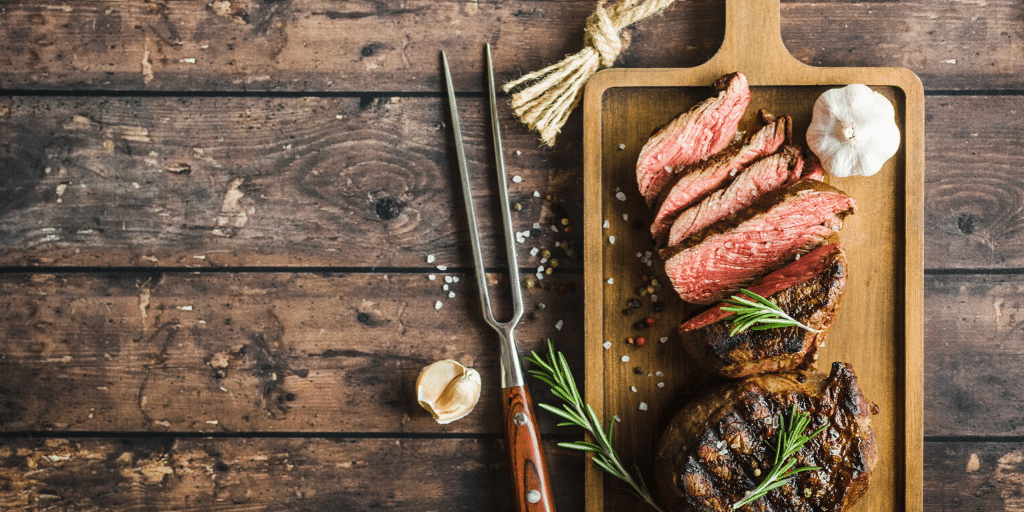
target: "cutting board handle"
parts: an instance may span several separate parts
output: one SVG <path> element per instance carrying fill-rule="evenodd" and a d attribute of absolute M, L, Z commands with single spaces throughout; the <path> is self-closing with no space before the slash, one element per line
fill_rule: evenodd
<path fill-rule="evenodd" d="M 725 34 L 721 48 L 708 62 L 701 66 L 713 68 L 720 75 L 736 71 L 742 71 L 752 83 L 772 83 L 774 77 L 803 72 L 810 67 L 794 58 L 785 47 L 781 36 L 780 13 L 780 0 L 726 0 Z"/>

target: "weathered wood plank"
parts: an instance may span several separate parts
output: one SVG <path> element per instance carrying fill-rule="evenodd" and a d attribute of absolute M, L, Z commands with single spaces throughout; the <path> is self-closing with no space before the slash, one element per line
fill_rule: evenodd
<path fill-rule="evenodd" d="M 992 276 L 970 275 L 954 276 L 925 276 L 925 413 L 924 422 L 926 435 L 1021 435 L 1024 431 L 1024 383 L 1021 379 L 1020 359 L 1024 349 L 1024 322 L 1022 292 L 1024 288 L 1024 275 Z"/>
<path fill-rule="evenodd" d="M 924 498 L 926 510 L 974 512 L 1016 512 L 1024 509 L 1024 443 L 1016 442 L 931 442 L 925 443 L 924 456 Z"/>
<path fill-rule="evenodd" d="M 424 267 L 426 255 L 434 254 L 439 265 L 471 267 L 468 231 L 445 106 L 436 98 L 120 98 L 14 97 L 0 100 L 0 265 L 197 266 L 298 266 Z M 582 199 L 578 192 L 579 163 L 567 153 L 540 149 L 533 136 L 503 109 L 507 172 L 522 181 L 508 184 L 511 197 L 522 209 L 515 212 L 514 229 L 533 233 L 519 248 L 522 267 L 541 264 L 527 253 L 533 247 L 551 249 L 568 266 L 572 262 L 555 242 L 577 243 L 581 233 L 561 224 L 562 217 L 579 224 Z M 471 171 L 479 177 L 474 188 L 485 247 L 503 247 L 499 226 L 488 114 L 484 98 L 464 98 L 459 105 Z M 502 253 L 489 249 L 489 266 L 505 262 Z"/>
<path fill-rule="evenodd" d="M 434 98 L 271 98 L 135 98 L 11 97 L 0 102 L 0 246 L 0 265 L 265 266 L 424 266 L 427 253 L 446 266 L 470 266 L 468 241 L 443 104 Z M 1024 97 L 941 96 L 927 99 L 926 267 L 931 268 L 1003 268 L 1024 266 L 1024 209 L 1021 205 L 1024 126 L 1016 112 L 1024 111 Z M 579 229 L 567 234 L 559 223 L 564 214 L 574 228 L 581 224 L 580 163 L 570 150 L 546 151 L 506 112 L 503 119 L 509 173 L 523 181 L 510 184 L 514 200 L 523 206 L 515 215 L 517 231 L 541 227 L 519 249 L 523 267 L 540 264 L 527 253 L 533 246 L 563 255 L 559 262 L 573 264 L 553 244 L 565 241 L 581 248 Z M 489 134 L 482 98 L 463 98 L 461 113 L 472 168 L 480 174 L 478 200 L 493 202 Z M 481 226 L 488 248 L 499 244 L 492 211 Z M 580 140 L 574 123 L 563 140 L 570 148 Z M 500 265 L 500 253 L 488 261 Z"/>
<path fill-rule="evenodd" d="M 311 432 L 503 432 L 497 334 L 482 321 L 474 279 L 464 274 L 446 274 L 460 281 L 446 284 L 441 273 L 433 282 L 424 274 L 188 274 L 146 276 L 77 274 L 0 275 L 0 426 L 2 431 Z M 546 338 L 553 338 L 577 369 L 581 364 L 582 319 L 580 274 L 547 278 L 564 290 L 525 290 L 527 313 L 518 331 L 521 352 L 543 351 Z M 446 426 L 438 426 L 416 402 L 415 382 L 421 368 L 434 361 L 451 358 L 478 369 L 484 382 L 481 401 L 470 416 Z M 536 401 L 553 401 L 543 384 L 531 382 Z M 539 415 L 545 432 L 555 431 L 552 414 Z M 500 284 L 494 288 L 496 307 L 509 302 L 499 298 Z M 498 318 L 507 318 L 508 305 L 497 312 Z"/>
<path fill-rule="evenodd" d="M 247 0 L 157 2 L 71 1 L 55 5 L 33 2 L 7 2 L 0 14 L 0 88 L 73 88 L 78 89 L 420 91 L 439 90 L 438 51 L 448 49 L 459 87 L 480 91 L 481 43 L 495 44 L 498 75 L 505 80 L 548 65 L 580 49 L 585 21 L 593 9 L 593 1 L 527 1 L 488 3 L 447 1 L 347 2 L 343 6 L 322 0 L 271 2 Z M 808 64 L 827 66 L 903 66 L 918 72 L 929 89 L 1018 89 L 1024 86 L 1024 63 L 1018 1 L 1010 0 L 980 2 L 788 2 L 782 4 L 782 33 L 788 49 Z M 629 31 L 633 40 L 618 65 L 637 67 L 690 67 L 704 62 L 717 50 L 723 34 L 724 10 L 722 0 L 683 1 Z"/>
<path fill-rule="evenodd" d="M 1020 114 L 1024 112 L 1024 97 L 929 97 L 927 116 L 927 142 L 925 259 L 927 268 L 1024 268 L 1024 180 L 1020 170 L 1024 165 L 1024 123 Z"/>
<path fill-rule="evenodd" d="M 234 439 L 115 438 L 109 439 L 9 439 L 0 444 L 0 507 L 6 510 L 123 511 L 151 510 L 232 511 L 278 511 L 443 510 L 512 510 L 502 442 L 496 439 Z M 582 510 L 582 456 L 557 447 L 554 442 L 545 442 L 558 510 Z"/>

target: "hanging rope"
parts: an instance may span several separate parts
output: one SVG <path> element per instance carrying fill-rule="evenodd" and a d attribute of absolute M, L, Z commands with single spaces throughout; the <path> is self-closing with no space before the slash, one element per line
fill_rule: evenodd
<path fill-rule="evenodd" d="M 522 84 L 533 83 L 524 89 L 512 94 L 511 106 L 516 116 L 530 128 L 539 132 L 543 143 L 548 146 L 553 146 L 556 138 L 569 115 L 579 103 L 584 85 L 598 70 L 612 66 L 619 55 L 629 44 L 628 37 L 625 41 L 620 33 L 623 29 L 652 15 L 659 13 L 676 0 L 620 0 L 607 9 L 601 0 L 593 14 L 587 18 L 584 38 L 585 48 L 555 64 L 505 84 L 503 88 L 507 93 Z"/>

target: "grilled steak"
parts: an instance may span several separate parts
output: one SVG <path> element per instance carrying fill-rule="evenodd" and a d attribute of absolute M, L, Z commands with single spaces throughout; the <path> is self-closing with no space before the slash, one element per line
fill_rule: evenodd
<path fill-rule="evenodd" d="M 724 302 L 694 317 L 678 327 L 686 350 L 705 368 L 728 378 L 739 378 L 763 372 L 777 372 L 809 367 L 817 355 L 817 349 L 836 317 L 846 285 L 847 273 L 846 259 L 838 244 L 830 244 L 819 247 L 790 264 L 752 283 L 748 289 L 766 298 L 777 305 L 797 321 L 820 332 L 813 333 L 796 326 L 757 331 L 750 330 L 730 336 L 734 314 L 720 309 Z"/>
<path fill-rule="evenodd" d="M 742 144 L 729 147 L 705 162 L 687 168 L 677 169 L 677 173 L 671 177 L 672 181 L 665 186 L 657 201 L 657 213 L 651 228 L 652 236 L 657 240 L 664 239 L 679 212 L 693 205 L 703 197 L 719 188 L 733 178 L 739 170 L 758 158 L 774 153 L 791 134 L 792 124 L 789 116 L 774 120 L 762 110 L 762 114 L 767 124 Z"/>
<path fill-rule="evenodd" d="M 697 204 L 683 211 L 676 218 L 669 231 L 666 245 L 670 246 L 677 245 L 694 233 L 750 205 L 766 193 L 797 180 L 802 172 L 802 163 L 801 150 L 795 146 L 786 146 L 782 151 L 760 159 L 741 171 L 734 181 L 725 188 L 717 191 L 705 197 Z"/>
<path fill-rule="evenodd" d="M 700 304 L 709 304 L 723 300 L 752 281 L 782 266 L 823 243 L 841 227 L 843 218 L 855 211 L 855 201 L 840 191 L 822 182 L 811 180 L 800 180 L 789 186 L 768 193 L 751 206 L 696 233 L 680 244 L 660 251 L 666 273 L 677 293 L 684 301 Z"/>
<path fill-rule="evenodd" d="M 750 94 L 745 77 L 739 72 L 720 78 L 715 84 L 716 89 L 722 89 L 719 94 L 693 107 L 657 131 L 641 149 L 637 164 L 637 180 L 640 191 L 650 205 L 668 180 L 672 169 L 679 165 L 689 165 L 703 160 L 723 149 L 733 138 L 739 121 L 750 101 Z"/>
<path fill-rule="evenodd" d="M 850 364 L 834 362 L 829 377 L 812 370 L 757 375 L 734 383 L 690 403 L 675 415 L 660 440 L 655 455 L 656 476 L 662 499 L 671 511 L 727 512 L 762 480 L 772 467 L 779 428 L 778 417 L 783 413 L 787 419 L 792 406 L 810 415 L 811 421 L 804 433 L 809 434 L 827 424 L 826 430 L 812 439 L 795 454 L 796 468 L 817 466 L 821 469 L 799 473 L 780 487 L 740 509 L 746 511 L 815 511 L 840 512 L 855 504 L 866 492 L 878 455 L 869 415 L 877 413 L 877 406 L 866 402 Z"/>

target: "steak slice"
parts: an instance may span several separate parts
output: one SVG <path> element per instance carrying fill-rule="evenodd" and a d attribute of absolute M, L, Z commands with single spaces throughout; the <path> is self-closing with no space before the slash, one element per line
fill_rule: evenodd
<path fill-rule="evenodd" d="M 740 172 L 736 179 L 725 188 L 712 193 L 704 198 L 697 204 L 683 211 L 676 217 L 669 230 L 666 245 L 670 246 L 677 245 L 694 233 L 749 206 L 766 193 L 796 181 L 800 176 L 803 164 L 801 149 L 795 146 L 786 146 L 783 150 L 758 160 Z"/>
<path fill-rule="evenodd" d="M 842 227 L 842 219 L 856 210 L 855 201 L 834 187 L 814 180 L 799 180 L 791 185 L 768 193 L 751 206 L 696 233 L 679 245 L 660 250 L 666 274 L 682 300 L 698 304 L 709 304 L 723 300 L 752 281 L 782 266 L 823 243 Z"/>
<path fill-rule="evenodd" d="M 714 191 L 733 178 L 739 170 L 758 158 L 774 153 L 791 134 L 792 123 L 788 115 L 773 121 L 768 114 L 762 111 L 762 115 L 768 123 L 741 145 L 731 146 L 707 161 L 688 169 L 680 169 L 671 186 L 666 186 L 657 201 L 657 213 L 651 227 L 652 236 L 657 240 L 662 240 L 668 232 L 679 212 L 693 205 L 701 198 Z"/>
<path fill-rule="evenodd" d="M 810 423 L 804 433 L 809 435 L 822 426 L 827 428 L 795 453 L 796 467 L 821 467 L 795 475 L 783 485 L 740 509 L 750 511 L 815 511 L 840 512 L 854 505 L 867 490 L 872 472 L 878 462 L 878 449 L 871 426 L 870 415 L 877 414 L 877 407 L 866 400 L 858 386 L 852 367 L 848 363 L 834 362 L 827 377 L 813 370 L 753 376 L 712 392 L 688 404 L 675 415 L 662 435 L 655 452 L 655 473 L 661 496 L 670 511 L 727 512 L 762 480 L 772 467 L 779 428 L 778 417 L 783 414 L 788 422 L 791 407 L 810 415 Z"/>
<path fill-rule="evenodd" d="M 679 116 L 657 131 L 642 147 L 637 162 L 637 180 L 640 191 L 650 205 L 668 180 L 672 169 L 679 165 L 689 165 L 703 160 L 723 149 L 733 139 L 738 123 L 750 101 L 750 94 L 745 76 L 739 72 L 724 76 L 715 82 L 714 87 L 721 90 L 718 95 L 701 102 Z"/>
<path fill-rule="evenodd" d="M 837 315 L 846 284 L 848 269 L 844 253 L 837 243 L 821 246 L 786 266 L 752 283 L 748 289 L 774 303 L 794 319 L 819 332 L 810 332 L 796 326 L 756 331 L 750 330 L 730 336 L 734 313 L 722 310 L 724 302 L 692 318 L 679 327 L 685 348 L 703 367 L 725 377 L 738 378 L 764 372 L 777 372 L 809 367 L 817 357 L 817 349 L 824 340 Z"/>

